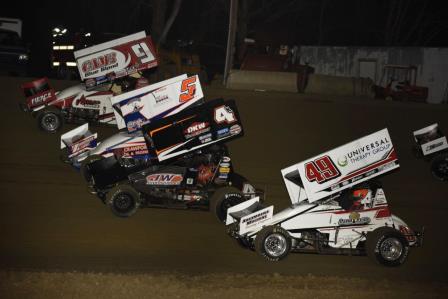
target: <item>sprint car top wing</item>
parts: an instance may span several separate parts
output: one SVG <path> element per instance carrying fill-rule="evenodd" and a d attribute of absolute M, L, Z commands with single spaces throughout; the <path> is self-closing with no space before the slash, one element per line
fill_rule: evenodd
<path fill-rule="evenodd" d="M 159 161 L 163 161 L 217 143 L 222 143 L 243 136 L 244 133 L 240 117 L 235 102 L 231 100 L 216 99 L 202 104 L 191 107 L 171 116 L 169 116 L 158 121 L 144 125 L 142 129 L 148 148 Z"/>
<path fill-rule="evenodd" d="M 116 78 L 126 76 L 141 70 L 152 68 L 157 66 L 156 51 L 150 36 L 146 36 L 146 32 L 142 31 L 137 33 L 100 44 L 79 50 L 74 52 L 74 56 L 76 60 L 81 79 L 86 82 L 86 87 L 89 88 L 105 83 L 110 82 Z"/>
<path fill-rule="evenodd" d="M 117 122 L 118 129 L 122 129 L 126 127 L 130 133 L 140 129 L 143 125 L 155 120 L 177 113 L 195 103 L 203 98 L 203 93 L 198 76 L 187 77 L 186 74 L 147 86 L 116 96 L 111 99 L 112 104 Z"/>
<path fill-rule="evenodd" d="M 308 199 L 309 202 L 313 202 L 340 192 L 345 189 L 390 171 L 399 167 L 398 160 L 387 128 L 351 142 L 329 151 L 291 166 L 281 170 L 292 204 Z"/>

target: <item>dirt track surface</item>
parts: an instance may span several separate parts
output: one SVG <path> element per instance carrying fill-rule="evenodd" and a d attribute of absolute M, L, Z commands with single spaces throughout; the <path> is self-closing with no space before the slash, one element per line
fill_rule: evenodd
<path fill-rule="evenodd" d="M 267 203 L 273 203 L 277 212 L 290 204 L 281 179 L 280 169 L 322 152 L 383 128 L 388 127 L 401 164 L 399 171 L 382 179 L 384 189 L 393 212 L 415 228 L 426 227 L 425 246 L 412 251 L 406 264 L 401 267 L 392 269 L 379 266 L 364 257 L 310 255 L 292 254 L 282 262 L 268 263 L 253 252 L 241 249 L 225 233 L 224 226 L 216 221 L 212 214 L 207 212 L 154 209 L 145 209 L 128 219 L 117 218 L 94 196 L 87 193 L 86 186 L 78 172 L 59 161 L 59 134 L 49 135 L 38 131 L 35 119 L 19 110 L 18 103 L 22 98 L 19 86 L 24 79 L 0 77 L 1 97 L 0 127 L 2 139 L 0 146 L 0 269 L 28 269 L 129 272 L 178 272 L 188 274 L 231 273 L 332 276 L 366 279 L 386 279 L 394 281 L 448 282 L 448 265 L 446 223 L 448 212 L 448 184 L 437 181 L 430 175 L 428 162 L 413 158 L 411 151 L 411 131 L 436 122 L 448 133 L 448 106 L 376 101 L 359 98 L 335 98 L 287 93 L 232 91 L 214 87 L 205 90 L 207 98 L 236 98 L 245 128 L 246 136 L 229 144 L 235 169 L 267 191 Z M 113 127 L 94 127 L 102 139 L 117 132 Z M 67 82 L 56 82 L 55 87 L 67 86 Z M 65 126 L 63 132 L 75 127 Z"/>
<path fill-rule="evenodd" d="M 269 298 L 285 298 L 310 299 L 329 298 L 336 299 L 359 298 L 362 289 L 362 299 L 395 298 L 447 298 L 448 288 L 446 284 L 421 282 L 416 283 L 387 281 L 383 279 L 374 280 L 354 278 L 342 278 L 334 276 L 326 277 L 309 275 L 303 276 L 294 275 L 288 276 L 277 274 L 268 275 L 252 274 L 216 274 L 210 273 L 202 275 L 164 274 L 147 274 L 85 273 L 73 272 L 63 273 L 9 272 L 0 272 L 0 292 L 2 299 L 17 298 L 32 298 L 36 299 L 61 298 L 149 298 L 153 299 L 162 298 L 252 298 L 256 299 Z"/>

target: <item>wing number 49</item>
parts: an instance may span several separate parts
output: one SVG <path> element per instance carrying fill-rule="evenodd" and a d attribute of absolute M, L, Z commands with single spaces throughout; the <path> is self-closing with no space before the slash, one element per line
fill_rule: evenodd
<path fill-rule="evenodd" d="M 305 173 L 306 177 L 309 182 L 313 182 L 315 181 L 320 184 L 339 176 L 340 174 L 337 168 L 334 164 L 329 156 L 323 156 L 305 164 Z"/>

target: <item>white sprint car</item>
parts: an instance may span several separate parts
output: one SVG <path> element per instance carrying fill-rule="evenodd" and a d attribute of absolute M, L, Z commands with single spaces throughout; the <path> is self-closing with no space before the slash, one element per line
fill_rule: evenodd
<path fill-rule="evenodd" d="M 437 123 L 431 125 L 413 132 L 414 146 L 414 155 L 418 158 L 423 158 L 431 163 L 430 168 L 434 177 L 442 181 L 448 181 L 448 144 L 447 139 L 440 129 Z"/>
<path fill-rule="evenodd" d="M 177 113 L 203 100 L 203 92 L 197 75 L 189 77 L 185 74 L 130 91 L 114 97 L 110 100 L 117 126 L 120 131 L 101 142 L 97 141 L 98 134 L 90 131 L 87 123 L 62 135 L 60 146 L 63 151 L 61 158 L 66 162 L 78 167 L 100 159 L 114 157 L 125 163 L 132 165 L 142 163 L 154 158 L 149 153 L 142 133 L 140 129 L 143 125 Z"/>
<path fill-rule="evenodd" d="M 373 182 L 373 178 L 400 167 L 387 128 L 320 155 L 283 169 L 282 174 L 291 200 L 292 206 L 274 215 L 274 206 L 265 207 L 260 204 L 257 197 L 228 209 L 226 223 L 228 233 L 244 247 L 254 250 L 268 260 L 275 261 L 283 259 L 291 252 L 360 255 L 367 255 L 385 266 L 398 266 L 404 263 L 408 255 L 410 247 L 422 245 L 423 233 L 414 232 L 403 220 L 391 213 L 384 192 L 379 183 Z"/>

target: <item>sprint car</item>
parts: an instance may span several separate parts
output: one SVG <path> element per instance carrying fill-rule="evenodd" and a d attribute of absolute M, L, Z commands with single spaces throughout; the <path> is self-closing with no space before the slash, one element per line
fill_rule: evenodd
<path fill-rule="evenodd" d="M 257 193 L 253 186 L 243 177 L 233 172 L 231 161 L 224 143 L 243 135 L 243 129 L 235 102 L 231 100 L 225 101 L 221 99 L 217 99 L 184 110 L 174 115 L 144 125 L 141 129 L 146 146 L 144 151 L 149 155 L 150 159 L 137 164 L 133 163 L 127 164 L 130 159 L 123 159 L 122 152 L 112 156 L 88 161 L 81 169 L 88 180 L 92 193 L 98 194 L 111 208 L 114 213 L 119 216 L 128 216 L 134 213 L 139 206 L 158 206 L 192 208 L 210 208 L 215 211 L 218 219 L 224 221 L 226 214 L 223 208 L 236 202 L 237 198 L 244 199 L 253 197 Z M 126 212 L 118 212 L 117 202 L 123 202 L 123 196 L 117 196 L 122 188 L 135 189 L 134 197 L 127 196 Z M 211 200 L 211 207 L 209 199 L 220 187 L 227 187 L 227 191 L 231 190 L 232 196 L 228 195 L 221 199 Z M 214 195 L 216 199 L 220 195 Z M 141 150 L 136 147 L 135 151 Z"/>
<path fill-rule="evenodd" d="M 133 90 L 114 97 L 110 100 L 119 132 L 99 143 L 97 133 L 92 133 L 89 129 L 89 125 L 85 124 L 62 135 L 60 144 L 62 152 L 61 156 L 62 160 L 73 165 L 77 168 L 81 168 L 81 172 L 88 182 L 91 178 L 86 171 L 86 164 L 105 158 L 118 161 L 122 166 L 130 167 L 147 163 L 154 156 L 149 153 L 141 128 L 145 124 L 173 115 L 191 106 L 196 105 L 203 100 L 203 92 L 197 75 L 188 78 L 185 74 L 170 79 Z"/>
<path fill-rule="evenodd" d="M 448 181 L 448 146 L 447 139 L 440 129 L 437 123 L 413 132 L 414 148 L 414 153 L 417 158 L 423 158 L 431 163 L 430 169 L 434 177 L 442 181 Z"/>
<path fill-rule="evenodd" d="M 257 189 L 242 176 L 234 172 L 226 147 L 222 145 L 214 145 L 177 158 L 167 163 L 157 164 L 147 167 L 140 171 L 129 174 L 127 180 L 119 182 L 107 190 L 98 191 L 107 193 L 100 197 L 110 208 L 115 215 L 121 217 L 128 217 L 132 215 L 141 207 L 156 207 L 182 209 L 196 209 L 212 211 L 221 222 L 225 220 L 228 208 L 263 193 Z"/>
<path fill-rule="evenodd" d="M 43 78 L 21 85 L 27 101 L 19 104 L 22 110 L 37 118 L 38 127 L 44 131 L 53 133 L 59 130 L 64 122 L 81 123 L 87 122 L 111 124 L 116 124 L 115 116 L 111 103 L 111 98 L 116 95 L 127 90 L 147 85 L 148 81 L 139 74 L 144 71 L 157 65 L 157 61 L 154 55 L 154 48 L 150 37 L 142 32 L 74 52 L 83 82 L 59 92 L 55 92 L 49 85 L 47 78 Z"/>
<path fill-rule="evenodd" d="M 227 210 L 226 224 L 229 235 L 234 238 L 244 247 L 254 250 L 269 261 L 278 261 L 284 258 L 291 252 L 333 254 L 366 255 L 384 266 L 398 266 L 404 263 L 408 256 L 410 248 L 421 245 L 423 240 L 423 233 L 414 232 L 403 220 L 391 213 L 384 191 L 379 183 L 376 183 L 371 179 L 400 167 L 387 130 L 387 128 L 325 153 L 286 168 L 281 171 L 292 203 L 290 207 L 275 214 L 273 206 L 265 207 L 258 202 L 258 198 L 254 198 L 232 207 Z"/>

